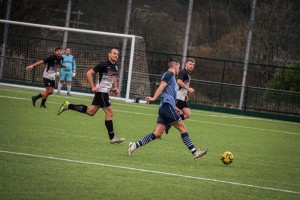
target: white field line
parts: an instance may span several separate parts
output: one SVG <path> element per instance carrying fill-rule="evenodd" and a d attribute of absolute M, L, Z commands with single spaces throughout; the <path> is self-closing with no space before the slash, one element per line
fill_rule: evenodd
<path fill-rule="evenodd" d="M 203 123 L 216 125 L 223 126 L 233 127 L 240 128 L 250 129 L 260 131 L 264 131 L 280 133 L 288 134 L 293 135 L 300 135 L 300 133 L 296 133 L 292 132 L 283 131 L 268 129 L 259 128 L 251 127 L 236 125 L 227 124 L 221 123 L 212 122 L 197 120 L 189 119 L 189 121 L 191 121 L 199 123 Z M 119 112 L 132 114 L 148 116 L 156 116 L 158 115 L 142 113 L 138 112 L 135 112 L 123 110 L 115 110 L 114 108 L 114 112 Z M 31 100 L 31 99 L 16 97 L 6 96 L 0 95 L 0 98 L 7 98 L 21 100 Z M 61 104 L 62 103 L 53 102 L 49 101 L 49 103 L 57 104 Z"/>
<path fill-rule="evenodd" d="M 198 180 L 214 182 L 228 184 L 246 187 L 254 188 L 273 191 L 289 193 L 300 194 L 300 192 L 296 191 L 282 189 L 267 187 L 254 185 L 235 182 L 225 181 L 216 179 L 206 178 L 194 176 L 184 175 L 166 172 L 153 170 L 148 170 L 144 169 L 121 166 L 108 164 L 91 162 L 85 161 L 75 160 L 64 158 L 60 158 L 56 157 L 46 156 L 31 154 L 16 152 L 15 152 L 0 150 L 0 153 L 18 155 L 30 157 L 40 158 L 52 160 L 69 162 L 73 163 L 89 165 L 93 165 L 97 166 L 114 168 L 128 170 L 146 172 L 144 173 L 149 173 L 158 174 L 177 177 L 189 179 L 194 179 Z"/>
<path fill-rule="evenodd" d="M 210 114 L 212 113 L 208 111 L 203 111 L 192 109 L 193 113 L 193 115 L 197 115 L 209 117 L 230 118 L 234 119 L 249 120 L 266 121 L 270 121 L 273 123 L 278 123 L 295 124 L 299 124 L 296 122 L 292 122 L 279 120 L 275 120 L 262 118 L 253 117 L 241 116 L 229 115 L 218 113 L 214 114 Z M 150 106 L 148 106 L 144 104 L 128 103 L 114 102 L 114 104 L 123 106 L 139 108 L 157 110 L 157 105 L 156 107 Z M 12 87 L 11 84 L 6 84 L 0 83 L 0 89 L 0 90 L 11 91 L 22 93 L 29 93 L 26 91 L 14 90 L 6 88 L 1 87 L 2 86 Z M 58 95 L 55 97 L 60 97 L 66 99 L 77 99 L 90 102 L 93 100 L 89 99 L 86 99 L 73 97 L 65 96 L 58 96 Z M 44 88 L 33 87 L 29 87 L 25 86 L 22 87 L 18 85 L 13 86 L 13 87 L 18 88 L 23 88 L 35 90 L 44 90 Z M 93 98 L 93 94 L 88 94 L 76 92 L 73 94 L 76 94 L 80 96 L 85 96 Z M 62 90 L 61 93 L 65 93 L 66 95 L 66 91 Z"/>

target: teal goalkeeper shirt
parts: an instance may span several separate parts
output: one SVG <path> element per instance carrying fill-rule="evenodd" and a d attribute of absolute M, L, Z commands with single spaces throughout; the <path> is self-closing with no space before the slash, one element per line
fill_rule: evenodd
<path fill-rule="evenodd" d="M 75 73 L 76 69 L 76 65 L 75 58 L 74 56 L 70 54 L 70 55 L 63 54 L 62 56 L 63 58 L 63 65 L 65 65 L 68 67 L 66 68 L 61 68 L 61 71 L 64 72 L 70 72 L 74 71 Z"/>

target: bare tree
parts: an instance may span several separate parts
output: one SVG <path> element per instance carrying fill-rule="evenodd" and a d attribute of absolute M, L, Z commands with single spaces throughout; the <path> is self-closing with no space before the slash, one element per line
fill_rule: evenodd
<path fill-rule="evenodd" d="M 299 20 L 297 12 L 299 12 L 298 8 L 295 6 L 296 1 L 289 0 L 285 1 L 277 0 L 271 1 L 262 1 L 257 7 L 256 18 L 253 37 L 253 46 L 251 54 L 252 60 L 259 63 L 274 64 L 283 64 L 291 62 L 295 56 L 295 52 L 297 52 L 297 45 L 299 48 Z"/>

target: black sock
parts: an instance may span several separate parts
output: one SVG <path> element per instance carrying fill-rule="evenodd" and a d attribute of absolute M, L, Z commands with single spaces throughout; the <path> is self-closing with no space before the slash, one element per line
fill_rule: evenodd
<path fill-rule="evenodd" d="M 180 116 L 183 121 L 185 119 L 183 114 L 180 115 Z"/>
<path fill-rule="evenodd" d="M 69 104 L 68 109 L 70 109 L 78 112 L 85 113 L 86 113 L 87 109 L 87 106 L 81 104 L 79 105 Z"/>
<path fill-rule="evenodd" d="M 107 129 L 110 140 L 114 138 L 114 135 L 113 124 L 112 120 L 105 120 L 105 125 Z"/>
<path fill-rule="evenodd" d="M 47 99 L 42 99 L 41 105 L 45 105 L 45 103 Z"/>
<path fill-rule="evenodd" d="M 42 94 L 40 93 L 36 96 L 35 97 L 36 100 L 44 96 L 40 95 Z"/>

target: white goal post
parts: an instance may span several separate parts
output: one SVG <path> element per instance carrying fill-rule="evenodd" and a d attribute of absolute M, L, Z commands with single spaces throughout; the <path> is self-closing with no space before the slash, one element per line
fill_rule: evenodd
<path fill-rule="evenodd" d="M 39 85 L 41 79 L 43 67 L 33 75 L 24 70 L 25 66 L 45 58 L 53 53 L 55 48 L 63 46 L 63 32 L 69 31 L 67 46 L 71 48 L 76 59 L 76 63 L 78 67 L 76 80 L 72 87 L 77 91 L 91 92 L 88 86 L 85 74 L 89 69 L 97 64 L 102 60 L 106 59 L 108 49 L 114 47 L 119 49 L 120 54 L 125 52 L 125 55 L 120 55 L 124 61 L 123 66 L 120 66 L 119 81 L 120 95 L 116 96 L 111 95 L 112 99 L 120 99 L 130 102 L 143 97 L 150 95 L 150 89 L 147 63 L 145 51 L 145 46 L 143 38 L 138 36 L 125 34 L 97 31 L 71 28 L 38 24 L 14 21 L 0 19 L 0 34 L 8 34 L 3 37 L 8 39 L 2 42 L 1 51 L 0 81 L 6 83 L 16 83 L 22 85 L 27 85 L 32 86 Z M 125 51 L 120 51 L 125 40 L 131 41 Z M 117 62 L 121 65 L 121 59 Z"/>

